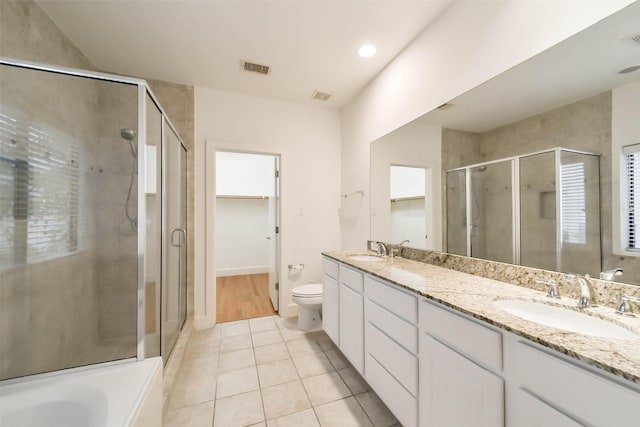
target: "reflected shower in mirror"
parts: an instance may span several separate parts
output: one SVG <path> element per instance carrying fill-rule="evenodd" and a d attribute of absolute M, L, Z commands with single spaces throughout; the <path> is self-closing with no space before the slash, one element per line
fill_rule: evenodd
<path fill-rule="evenodd" d="M 426 152 L 433 183 L 442 181 L 441 198 L 435 194 L 425 216 L 434 218 L 430 229 L 440 234 L 427 248 L 439 249 L 437 241 L 442 241 L 444 252 L 465 254 L 507 262 L 531 266 L 558 271 L 596 274 L 620 267 L 625 272 L 614 280 L 640 285 L 640 258 L 623 239 L 627 213 L 623 147 L 640 142 L 640 71 L 620 72 L 640 63 L 640 48 L 629 40 L 637 32 L 640 19 L 640 3 L 636 2 L 611 16 L 447 103 L 448 108 L 437 109 L 371 143 L 371 239 L 389 241 L 390 218 L 380 215 L 380 200 L 389 199 L 388 184 L 379 166 L 392 164 L 421 165 L 415 153 Z M 588 181 L 599 170 L 600 197 L 594 197 L 598 190 L 585 187 L 584 192 L 569 185 L 572 179 Z M 510 178 L 515 165 L 498 160 L 522 157 L 517 173 L 521 179 L 529 178 L 525 188 L 513 186 Z M 595 153 L 595 165 L 590 161 L 576 161 L 575 152 Z M 520 205 L 521 216 L 514 216 L 501 205 Z M 557 146 L 566 149 L 559 160 L 553 160 Z M 520 232 L 520 244 L 513 248 L 514 229 Z M 555 191 L 564 191 L 572 196 L 559 201 Z M 467 212 L 467 206 L 476 208 L 476 214 Z M 467 175 L 466 166 L 474 166 Z"/>

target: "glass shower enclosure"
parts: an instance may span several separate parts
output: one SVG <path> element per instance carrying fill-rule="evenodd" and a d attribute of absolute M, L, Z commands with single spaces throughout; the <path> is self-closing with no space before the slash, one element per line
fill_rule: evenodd
<path fill-rule="evenodd" d="M 0 380 L 101 363 L 161 355 L 166 362 L 186 317 L 186 149 L 145 80 L 42 65 L 0 58 Z"/>
<path fill-rule="evenodd" d="M 448 171 L 446 175 L 447 218 L 446 233 L 447 251 L 451 253 L 557 271 L 598 274 L 601 267 L 599 155 L 561 148 L 549 150 L 469 166 Z"/>

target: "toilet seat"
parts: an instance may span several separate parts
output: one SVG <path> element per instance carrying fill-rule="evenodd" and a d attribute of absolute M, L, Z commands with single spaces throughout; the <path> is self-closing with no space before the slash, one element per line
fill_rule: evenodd
<path fill-rule="evenodd" d="M 322 296 L 323 292 L 323 284 L 307 284 L 293 288 L 292 293 L 293 296 L 301 298 L 316 298 L 314 297 Z"/>

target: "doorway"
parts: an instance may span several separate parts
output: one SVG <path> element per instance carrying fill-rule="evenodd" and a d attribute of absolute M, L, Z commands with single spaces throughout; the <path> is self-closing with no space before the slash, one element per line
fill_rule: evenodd
<path fill-rule="evenodd" d="M 396 165 L 391 164 L 390 169 L 390 241 L 395 243 L 406 242 L 412 247 L 422 249 L 433 249 L 432 238 L 426 230 L 431 230 L 432 223 L 430 199 L 427 195 L 427 190 L 430 186 L 430 171 L 428 167 Z"/>
<path fill-rule="evenodd" d="M 279 190 L 280 158 L 276 155 L 223 151 L 216 151 L 215 168 L 216 176 L 215 239 L 216 269 L 216 320 L 219 323 L 277 314 L 279 301 L 279 254 L 280 250 L 279 227 Z"/>

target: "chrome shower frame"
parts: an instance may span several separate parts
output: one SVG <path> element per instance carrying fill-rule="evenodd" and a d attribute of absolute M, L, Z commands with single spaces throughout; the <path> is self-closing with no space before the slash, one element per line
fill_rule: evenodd
<path fill-rule="evenodd" d="M 142 79 L 64 67 L 55 66 L 8 58 L 0 57 L 0 64 L 24 69 L 35 70 L 59 74 L 132 85 L 137 85 L 137 109 L 138 121 L 137 126 L 138 196 L 138 218 L 146 218 L 145 188 L 146 172 L 145 164 L 146 160 L 145 146 L 146 142 L 146 97 L 148 93 L 151 99 L 162 114 L 164 133 L 164 125 L 168 125 L 174 132 L 184 150 L 188 151 L 175 127 L 146 81 Z M 123 360 L 145 360 L 145 325 L 144 321 L 145 305 L 144 293 L 146 271 L 145 270 L 146 227 L 139 225 L 137 232 L 137 260 L 138 264 L 137 277 L 137 343 L 136 358 L 125 359 Z M 77 367 L 72 369 L 78 370 L 95 368 L 96 364 Z M 104 365 L 122 363 L 123 359 L 99 364 Z"/>

